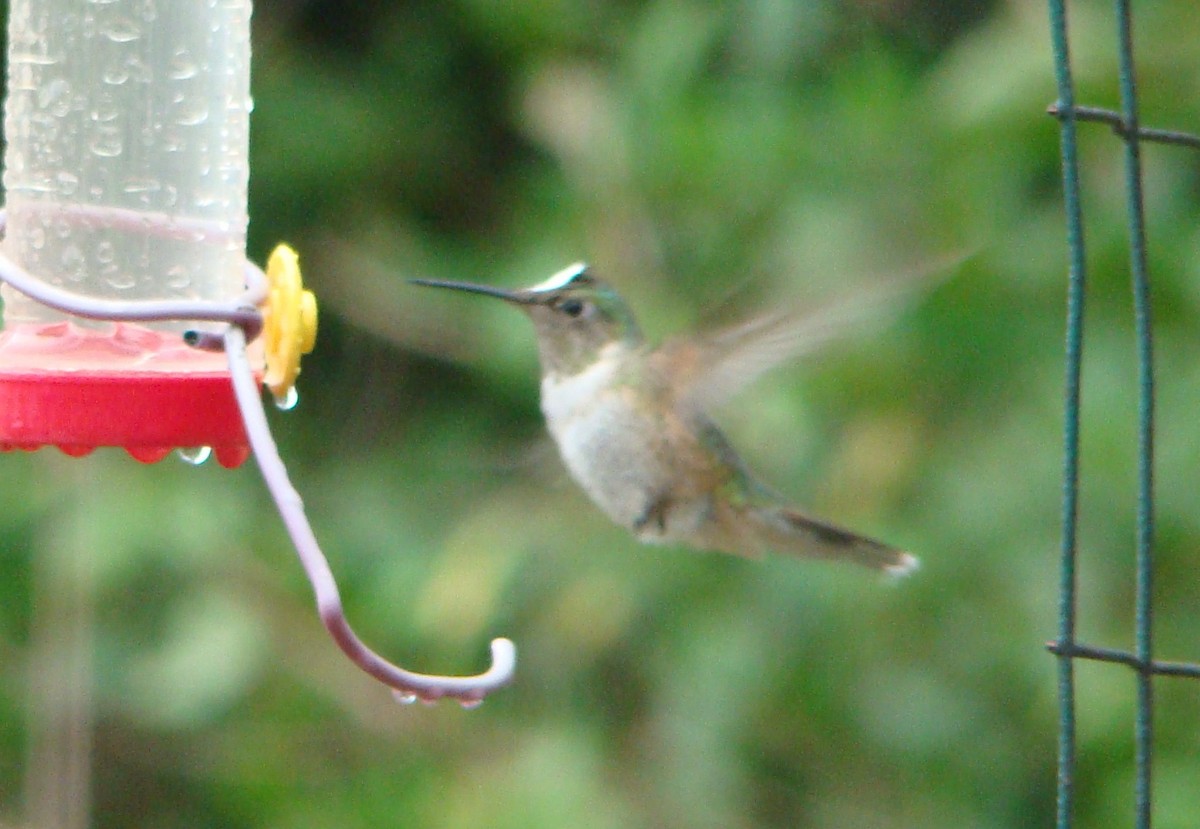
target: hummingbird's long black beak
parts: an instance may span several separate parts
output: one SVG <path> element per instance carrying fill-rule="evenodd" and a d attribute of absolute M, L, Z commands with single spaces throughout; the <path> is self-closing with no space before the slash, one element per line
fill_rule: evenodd
<path fill-rule="evenodd" d="M 424 279 L 411 279 L 409 284 L 470 292 L 498 298 L 518 304 L 534 304 L 536 300 L 532 297 L 528 291 L 510 291 L 472 283 Z"/>

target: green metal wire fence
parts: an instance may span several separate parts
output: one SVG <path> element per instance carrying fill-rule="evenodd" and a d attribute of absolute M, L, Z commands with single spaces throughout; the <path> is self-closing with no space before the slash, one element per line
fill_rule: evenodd
<path fill-rule="evenodd" d="M 1121 112 L 1076 105 L 1071 69 L 1066 0 L 1048 0 L 1058 99 L 1048 110 L 1060 121 L 1064 200 L 1069 260 L 1067 305 L 1063 504 L 1058 637 L 1049 648 L 1058 657 L 1059 725 L 1057 828 L 1072 826 L 1076 759 L 1076 724 L 1075 659 L 1088 659 L 1117 663 L 1130 667 L 1136 678 L 1134 827 L 1148 829 L 1152 825 L 1153 681 L 1159 674 L 1200 678 L 1200 665 L 1160 661 L 1153 659 L 1154 489 L 1154 386 L 1153 335 L 1143 202 L 1141 148 L 1142 142 L 1159 142 L 1200 148 L 1200 138 L 1184 132 L 1142 128 L 1139 121 L 1130 0 L 1115 0 Z M 1109 125 L 1124 144 L 1126 202 L 1138 370 L 1138 473 L 1134 650 L 1128 651 L 1093 646 L 1076 640 L 1077 582 L 1076 554 L 1080 443 L 1079 430 L 1084 322 L 1083 302 L 1087 283 L 1084 230 L 1076 136 L 1079 122 L 1096 122 Z"/>

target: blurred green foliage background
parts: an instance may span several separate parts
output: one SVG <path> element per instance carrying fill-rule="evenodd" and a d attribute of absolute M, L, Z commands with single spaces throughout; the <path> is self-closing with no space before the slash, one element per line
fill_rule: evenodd
<path fill-rule="evenodd" d="M 1034 0 L 733 0 L 360 2 L 264 0 L 256 6 L 250 256 L 261 261 L 277 239 L 295 244 L 323 310 L 318 349 L 305 364 L 298 410 L 272 416 L 280 444 L 361 634 L 381 652 L 418 671 L 476 672 L 492 636 L 510 635 L 521 648 L 517 682 L 470 713 L 450 704 L 404 707 L 342 659 L 319 626 L 309 590 L 255 468 L 141 466 L 114 450 L 74 461 L 49 450 L 0 460 L 0 825 L 40 827 L 573 827 L 1022 827 L 1052 824 L 1056 727 L 1054 661 L 1042 647 L 1056 632 L 1065 239 L 1045 7 Z M 584 258 L 627 294 L 654 337 L 737 318 L 769 303 L 809 301 L 868 286 L 871 279 L 963 250 L 975 257 L 916 306 L 758 384 L 718 417 L 762 477 L 818 514 L 906 545 L 924 559 L 918 575 L 893 586 L 855 569 L 779 558 L 755 561 L 640 546 L 593 508 L 561 472 L 539 417 L 533 331 L 511 307 L 407 286 L 417 275 L 522 287 Z M 1090 282 L 1085 372 L 1080 638 L 1119 647 L 1131 644 L 1135 396 L 1120 143 L 1102 125 L 1081 126 Z M 1198 626 L 1200 326 L 1200 178 L 1194 152 L 1148 145 L 1144 151 L 1160 369 L 1157 648 L 1162 658 L 1195 659 Z M 1132 820 L 1132 679 L 1124 667 L 1080 665 L 1078 825 L 1124 827 Z M 1200 130 L 1200 22 L 1188 0 L 1138 4 L 1136 26 L 1144 123 Z M 1195 826 L 1200 804 L 1200 682 L 1157 680 L 1156 826 Z M 1080 102 L 1116 106 L 1115 27 L 1107 2 L 1070 4 Z"/>

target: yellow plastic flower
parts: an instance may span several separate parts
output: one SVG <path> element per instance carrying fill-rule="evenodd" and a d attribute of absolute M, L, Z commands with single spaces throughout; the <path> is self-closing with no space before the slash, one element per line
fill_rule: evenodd
<path fill-rule="evenodd" d="M 281 405 L 290 399 L 300 368 L 301 355 L 311 352 L 315 344 L 318 317 L 316 300 L 313 293 L 303 288 L 297 253 L 285 244 L 279 244 L 269 257 L 266 270 L 269 286 L 269 292 L 263 309 L 264 325 L 262 335 L 267 369 L 263 381 Z"/>

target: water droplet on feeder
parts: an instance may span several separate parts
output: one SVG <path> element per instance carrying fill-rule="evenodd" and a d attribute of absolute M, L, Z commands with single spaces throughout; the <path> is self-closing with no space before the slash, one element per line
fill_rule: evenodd
<path fill-rule="evenodd" d="M 106 68 L 102 75 L 103 81 L 107 84 L 117 86 L 125 84 L 129 77 L 128 68 L 118 65 Z"/>
<path fill-rule="evenodd" d="M 393 695 L 397 702 L 404 705 L 411 705 L 418 701 L 418 695 L 414 693 L 397 690 L 393 690 Z"/>
<path fill-rule="evenodd" d="M 205 123 L 209 116 L 209 110 L 206 102 L 197 96 L 180 102 L 174 121 L 178 126 L 197 126 Z"/>
<path fill-rule="evenodd" d="M 136 279 L 132 273 L 121 270 L 116 264 L 107 264 L 101 266 L 99 273 L 101 277 L 108 286 L 114 289 L 123 291 L 134 287 L 137 283 Z"/>
<path fill-rule="evenodd" d="M 177 452 L 178 457 L 185 462 L 194 466 L 199 466 L 209 459 L 212 454 L 212 448 L 207 446 L 179 448 Z"/>
<path fill-rule="evenodd" d="M 97 134 L 89 144 L 90 151 L 95 155 L 102 158 L 111 158 L 120 156 L 123 150 L 123 143 L 120 133 L 112 131 L 104 131 Z"/>
<path fill-rule="evenodd" d="M 465 710 L 473 710 L 479 708 L 484 702 L 483 698 L 473 699 L 468 698 L 459 700 L 461 707 Z"/>
<path fill-rule="evenodd" d="M 114 43 L 125 43 L 134 41 L 141 37 L 141 31 L 137 23 L 131 20 L 117 19 L 109 24 L 109 26 L 104 30 L 104 34 Z"/>
<path fill-rule="evenodd" d="M 296 407 L 299 401 L 299 395 L 297 389 L 293 386 L 287 390 L 282 397 L 275 396 L 275 404 L 278 409 L 282 411 L 288 411 Z"/>
<path fill-rule="evenodd" d="M 180 289 L 187 288 L 191 283 L 191 279 L 190 274 L 187 268 L 181 265 L 174 265 L 169 268 L 166 273 L 167 283 L 168 287 L 175 289 Z"/>
<path fill-rule="evenodd" d="M 167 76 L 173 80 L 189 80 L 198 74 L 199 68 L 186 49 L 179 49 L 172 57 L 168 65 Z"/>

